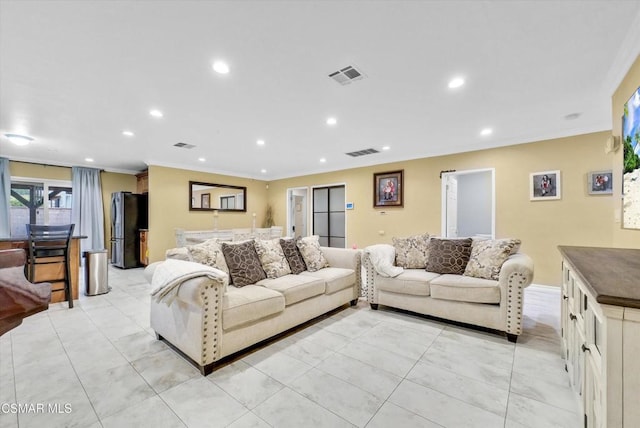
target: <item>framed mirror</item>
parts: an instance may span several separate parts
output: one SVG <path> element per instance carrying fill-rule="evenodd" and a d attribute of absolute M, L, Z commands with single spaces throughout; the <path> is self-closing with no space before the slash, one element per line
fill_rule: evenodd
<path fill-rule="evenodd" d="M 225 211 L 246 212 L 246 187 L 193 181 L 189 181 L 189 211 Z"/>

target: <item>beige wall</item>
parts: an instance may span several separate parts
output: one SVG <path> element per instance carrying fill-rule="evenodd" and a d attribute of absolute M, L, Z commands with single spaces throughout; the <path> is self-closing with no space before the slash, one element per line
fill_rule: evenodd
<path fill-rule="evenodd" d="M 589 196 L 587 190 L 587 172 L 612 168 L 615 157 L 604 153 L 604 144 L 610 132 L 597 133 L 453 155 L 428 158 L 275 181 L 269 184 L 269 201 L 275 207 L 275 223 L 286 225 L 286 188 L 345 182 L 348 202 L 354 202 L 355 209 L 347 212 L 347 246 L 357 245 L 361 248 L 376 243 L 390 243 L 392 237 L 427 232 L 439 235 L 441 230 L 441 182 L 439 176 L 441 170 L 466 170 L 484 168 L 495 168 L 496 184 L 496 237 L 517 237 L 523 241 L 522 250 L 533 257 L 536 266 L 535 283 L 560 285 L 560 258 L 557 245 L 612 246 L 612 225 L 614 221 L 611 196 Z M 373 209 L 373 173 L 396 170 L 404 169 L 405 191 L 403 208 Z M 562 181 L 562 199 L 557 201 L 529 201 L 529 173 L 547 170 L 560 170 Z"/>
<path fill-rule="evenodd" d="M 212 211 L 189 211 L 189 181 L 195 181 L 243 186 L 247 187 L 247 212 L 220 212 L 218 219 L 218 229 L 245 228 L 252 228 L 252 214 L 256 212 L 256 226 L 259 227 L 264 217 L 267 203 L 267 190 L 265 181 L 201 172 L 156 166 L 149 166 L 149 251 L 150 261 L 162 260 L 167 249 L 175 247 L 175 228 L 181 228 L 191 230 L 209 230 L 213 228 L 214 220 Z"/>
<path fill-rule="evenodd" d="M 105 229 L 105 248 L 109 248 L 108 243 L 110 239 L 110 196 L 112 192 L 119 191 L 128 191 L 135 192 L 137 179 L 134 175 L 102 171 L 101 178 L 103 197 Z M 10 164 L 11 177 L 20 177 L 37 178 L 53 180 L 72 180 L 72 170 L 68 167 L 61 167 L 30 163 L 11 161 Z"/>
<path fill-rule="evenodd" d="M 621 138 L 622 130 L 622 125 L 623 107 L 633 93 L 640 85 L 640 57 L 639 55 L 612 97 L 612 134 Z M 640 248 L 640 230 L 622 229 L 619 222 L 613 225 L 613 246 L 625 248 Z M 614 181 L 614 195 L 622 195 L 622 177 L 623 151 L 621 147 L 615 154 Z M 614 211 L 620 216 L 622 201 L 620 198 L 616 198 L 613 207 Z"/>

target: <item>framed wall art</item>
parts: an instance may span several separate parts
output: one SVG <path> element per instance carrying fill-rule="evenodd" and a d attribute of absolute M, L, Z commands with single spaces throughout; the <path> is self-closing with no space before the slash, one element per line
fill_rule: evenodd
<path fill-rule="evenodd" d="M 403 170 L 395 171 L 379 173 L 374 173 L 373 180 L 374 208 L 387 207 L 403 207 L 403 195 L 404 191 L 403 186 Z"/>
<path fill-rule="evenodd" d="M 531 173 L 530 176 L 530 200 L 534 201 L 545 200 L 556 200 L 561 199 L 561 179 L 559 170 L 554 170 L 552 171 L 547 171 Z"/>
<path fill-rule="evenodd" d="M 588 193 L 592 195 L 605 194 L 612 194 L 613 192 L 612 183 L 613 179 L 612 174 L 612 170 L 607 170 L 605 171 L 592 171 L 587 174 L 588 178 Z"/>
<path fill-rule="evenodd" d="M 623 196 L 622 213 L 622 227 L 626 229 L 640 229 L 640 86 L 634 92 L 629 99 L 624 105 L 622 123 L 623 162 L 622 175 L 622 192 Z"/>

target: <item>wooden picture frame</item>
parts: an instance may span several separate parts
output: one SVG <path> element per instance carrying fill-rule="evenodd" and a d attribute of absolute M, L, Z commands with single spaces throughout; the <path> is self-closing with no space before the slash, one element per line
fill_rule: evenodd
<path fill-rule="evenodd" d="M 210 193 L 204 193 L 202 194 L 201 195 L 201 208 L 205 209 L 209 209 L 210 207 Z"/>
<path fill-rule="evenodd" d="M 531 173 L 530 176 L 530 200 L 534 201 L 551 200 L 557 200 L 561 199 L 561 175 L 559 170 L 553 170 L 551 171 L 546 171 Z"/>
<path fill-rule="evenodd" d="M 373 178 L 373 196 L 374 200 L 373 207 L 375 208 L 392 207 L 403 207 L 403 196 L 404 192 L 403 183 L 403 170 L 397 170 L 399 171 L 394 171 L 378 173 L 374 173 Z"/>
<path fill-rule="evenodd" d="M 588 194 L 593 195 L 612 194 L 613 190 L 612 186 L 613 182 L 612 170 L 604 170 L 602 171 L 592 171 L 587 173 L 588 179 Z"/>

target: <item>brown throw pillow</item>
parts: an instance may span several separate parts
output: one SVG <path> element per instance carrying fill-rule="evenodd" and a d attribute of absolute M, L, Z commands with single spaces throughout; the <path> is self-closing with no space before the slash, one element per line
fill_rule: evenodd
<path fill-rule="evenodd" d="M 229 271 L 230 276 L 234 286 L 239 287 L 256 283 L 261 280 L 267 278 L 262 266 L 254 246 L 253 240 L 237 243 L 222 243 L 222 249 Z"/>
<path fill-rule="evenodd" d="M 429 255 L 426 270 L 430 272 L 445 274 L 457 274 L 462 275 L 464 272 L 470 257 L 472 246 L 472 238 L 462 239 L 439 239 L 431 238 L 429 245 Z"/>
<path fill-rule="evenodd" d="M 292 274 L 298 274 L 306 270 L 306 266 L 301 254 L 294 239 L 280 239 L 280 244 L 282 248 L 284 254 L 289 264 Z"/>

